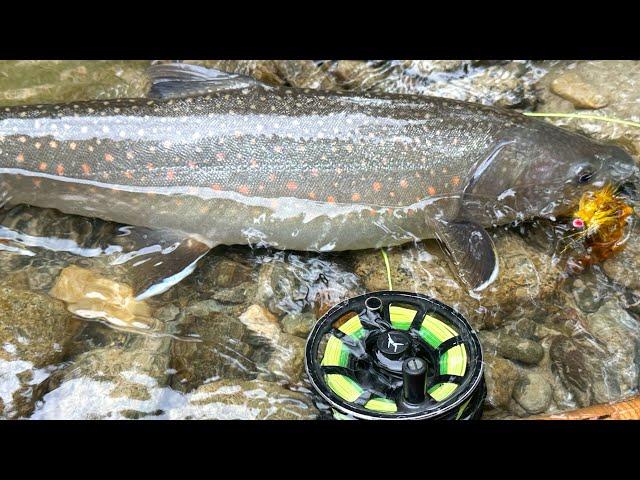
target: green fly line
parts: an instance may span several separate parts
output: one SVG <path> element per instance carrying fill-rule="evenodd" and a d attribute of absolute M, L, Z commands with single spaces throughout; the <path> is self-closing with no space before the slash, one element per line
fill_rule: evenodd
<path fill-rule="evenodd" d="M 389 289 L 389 290 L 393 290 L 392 283 L 391 275 L 390 266 L 387 254 L 384 249 L 380 249 L 385 263 L 386 270 Z"/>
<path fill-rule="evenodd" d="M 592 120 L 619 124 L 633 127 L 640 128 L 640 123 L 637 122 L 599 115 L 583 114 L 576 113 L 536 112 L 523 112 L 524 115 L 535 117 L 546 117 L 569 118 Z"/>

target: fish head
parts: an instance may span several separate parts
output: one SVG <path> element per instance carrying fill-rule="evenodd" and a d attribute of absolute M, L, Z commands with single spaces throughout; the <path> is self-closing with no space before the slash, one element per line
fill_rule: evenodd
<path fill-rule="evenodd" d="M 609 184 L 618 189 L 623 185 L 640 181 L 640 171 L 637 163 L 632 156 L 619 146 L 595 142 L 585 138 L 568 137 L 563 139 L 538 144 L 537 155 L 527 163 L 518 174 L 518 178 L 515 183 L 521 195 L 525 197 L 529 213 L 538 216 L 556 217 L 571 214 L 577 206 L 584 192 L 598 190 Z"/>

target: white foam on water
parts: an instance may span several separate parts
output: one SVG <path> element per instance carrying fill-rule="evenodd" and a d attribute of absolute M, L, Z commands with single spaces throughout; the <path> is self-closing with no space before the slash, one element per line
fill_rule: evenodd
<path fill-rule="evenodd" d="M 79 378 L 67 380 L 56 389 L 49 392 L 37 403 L 35 412 L 31 415 L 30 419 L 125 419 L 123 411 L 137 411 L 148 415 L 142 415 L 143 419 L 256 419 L 261 413 L 266 419 L 280 411 L 288 411 L 287 404 L 305 408 L 304 404 L 293 399 L 269 399 L 267 392 L 258 388 L 241 393 L 248 399 L 266 399 L 271 405 L 265 409 L 251 407 L 247 405 L 218 402 L 202 403 L 215 396 L 240 394 L 242 390 L 240 386 L 226 385 L 210 392 L 199 392 L 183 393 L 167 387 L 160 387 L 153 378 L 135 371 L 121 372 L 122 377 L 128 381 L 146 386 L 150 398 L 141 400 L 123 396 L 111 397 L 118 385 L 110 381 L 100 381 L 88 378 Z M 14 390 L 20 385 L 13 385 Z M 295 415 L 295 411 L 290 412 Z"/>

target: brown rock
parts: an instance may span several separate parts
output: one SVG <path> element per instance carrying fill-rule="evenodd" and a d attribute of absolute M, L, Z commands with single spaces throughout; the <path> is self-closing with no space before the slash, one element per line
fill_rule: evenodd
<path fill-rule="evenodd" d="M 551 82 L 551 91 L 557 95 L 571 102 L 576 108 L 593 109 L 598 109 L 607 106 L 607 101 L 605 97 L 597 92 L 593 86 L 586 82 L 579 74 L 570 71 L 561 75 Z"/>
<path fill-rule="evenodd" d="M 496 408 L 507 408 L 511 400 L 512 393 L 516 384 L 520 378 L 520 374 L 517 367 L 513 363 L 508 360 L 490 355 L 486 355 L 484 359 L 485 361 L 485 378 L 487 389 L 486 403 L 490 406 Z"/>

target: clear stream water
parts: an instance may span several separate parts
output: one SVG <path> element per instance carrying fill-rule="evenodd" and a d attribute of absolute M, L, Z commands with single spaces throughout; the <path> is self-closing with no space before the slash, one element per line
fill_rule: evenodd
<path fill-rule="evenodd" d="M 0 211 L 0 345 L 0 418 L 315 418 L 328 412 L 317 410 L 303 366 L 305 338 L 318 317 L 337 302 L 364 292 L 387 288 L 387 274 L 379 250 L 321 254 L 257 249 L 241 246 L 215 248 L 200 263 L 195 272 L 170 290 L 143 302 L 133 302 L 131 288 L 103 254 L 118 225 L 23 205 Z M 637 393 L 640 367 L 640 279 L 638 275 L 640 240 L 630 226 L 626 249 L 607 261 L 578 272 L 568 268 L 582 253 L 579 243 L 566 248 L 567 222 L 536 221 L 494 230 L 503 267 L 500 280 L 479 297 L 470 297 L 450 272 L 436 243 L 429 241 L 388 249 L 393 288 L 430 294 L 464 313 L 479 334 L 483 348 L 488 391 L 484 418 L 519 418 L 621 399 Z M 310 88 L 399 92 L 444 96 L 523 110 L 573 112 L 576 105 L 601 101 L 598 112 L 640 121 L 640 62 L 574 62 L 374 61 L 200 61 L 205 65 L 248 74 L 268 83 Z M 0 61 L 0 105 L 58 102 L 87 99 L 144 96 L 149 85 L 143 71 L 151 62 Z M 556 120 L 561 124 L 598 138 L 613 140 L 638 154 L 639 134 L 633 128 L 582 121 Z M 607 82 L 599 82 L 602 71 L 613 72 Z"/>

